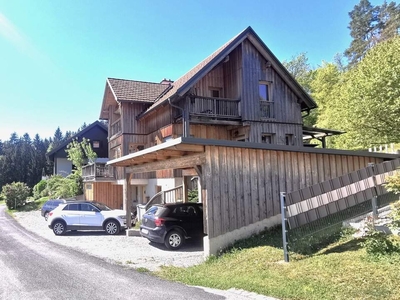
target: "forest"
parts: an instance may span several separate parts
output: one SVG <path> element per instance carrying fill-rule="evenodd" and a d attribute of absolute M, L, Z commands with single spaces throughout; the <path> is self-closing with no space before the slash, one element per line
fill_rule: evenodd
<path fill-rule="evenodd" d="M 349 13 L 350 23 L 342 26 L 348 26 L 351 42 L 345 51 L 336 55 L 331 62 L 323 62 L 318 66 L 311 66 L 308 61 L 307 53 L 295 54 L 291 60 L 283 61 L 284 65 L 316 102 L 319 107 L 303 118 L 305 125 L 344 131 L 342 135 L 331 137 L 327 140 L 327 148 L 359 150 L 383 144 L 400 142 L 400 85 L 400 5 L 395 2 L 385 2 L 375 7 L 367 0 L 361 0 Z M 64 133 L 57 127 L 53 137 L 43 138 L 37 134 L 32 138 L 27 134 L 19 136 L 14 132 L 8 141 L 0 141 L 0 187 L 12 182 L 23 182 L 32 188 L 45 176 L 51 175 L 53 167 L 46 157 L 46 153 L 50 151 L 72 136 L 73 132 Z M 78 131 L 84 128 L 85 123 Z"/>

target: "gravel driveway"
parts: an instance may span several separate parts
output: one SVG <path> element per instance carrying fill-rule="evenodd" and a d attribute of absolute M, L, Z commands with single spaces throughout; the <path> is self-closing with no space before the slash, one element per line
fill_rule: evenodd
<path fill-rule="evenodd" d="M 164 265 L 169 265 L 181 267 L 190 266 L 204 262 L 202 241 L 194 241 L 188 240 L 186 244 L 178 251 L 169 251 L 162 245 L 150 243 L 146 238 L 132 236 L 127 237 L 124 232 L 119 235 L 113 236 L 108 235 L 104 232 L 88 231 L 68 232 L 62 236 L 55 236 L 51 229 L 48 228 L 47 223 L 40 214 L 40 211 L 14 213 L 15 219 L 28 230 L 53 242 L 59 244 L 102 258 L 110 262 L 115 263 L 134 268 L 145 268 L 151 271 L 155 271 Z"/>

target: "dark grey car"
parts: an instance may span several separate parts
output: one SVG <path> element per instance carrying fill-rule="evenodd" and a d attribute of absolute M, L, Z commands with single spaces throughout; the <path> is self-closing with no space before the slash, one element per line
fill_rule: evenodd
<path fill-rule="evenodd" d="M 41 210 L 41 217 L 42 215 L 45 219 L 47 221 L 49 214 L 49 212 L 56 208 L 59 204 L 68 202 L 64 199 L 51 199 L 47 201 L 46 201 L 42 207 Z"/>

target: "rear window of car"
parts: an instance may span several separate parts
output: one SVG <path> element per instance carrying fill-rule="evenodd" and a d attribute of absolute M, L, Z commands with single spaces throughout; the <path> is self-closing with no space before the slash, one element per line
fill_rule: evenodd
<path fill-rule="evenodd" d="M 166 210 L 168 209 L 166 208 L 165 208 L 158 206 L 153 206 L 151 207 L 147 210 L 145 214 L 159 216 Z"/>

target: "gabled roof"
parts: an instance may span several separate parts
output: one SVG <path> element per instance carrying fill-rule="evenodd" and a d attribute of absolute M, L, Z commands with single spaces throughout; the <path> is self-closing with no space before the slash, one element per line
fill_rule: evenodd
<path fill-rule="evenodd" d="M 74 139 L 82 137 L 84 137 L 85 133 L 94 128 L 94 127 L 98 127 L 103 130 L 107 133 L 108 132 L 108 128 L 102 123 L 99 121 L 95 121 L 95 122 L 89 125 L 82 130 L 77 133 L 71 137 L 67 140 L 62 143 L 57 147 L 48 153 L 46 154 L 50 159 L 54 159 L 54 154 L 63 149 Z"/>
<path fill-rule="evenodd" d="M 305 91 L 264 43 L 250 26 L 229 41 L 192 69 L 172 84 L 172 88 L 155 102 L 144 114 L 152 110 L 159 105 L 176 96 L 182 96 L 198 81 L 208 73 L 217 65 L 224 60 L 227 55 L 231 52 L 247 38 L 257 49 L 271 64 L 271 65 L 276 71 L 288 84 L 302 101 L 302 109 L 310 109 L 318 107 L 315 102 Z"/>
<path fill-rule="evenodd" d="M 112 92 L 114 96 L 117 101 L 134 101 L 152 103 L 167 89 L 170 87 L 168 84 L 164 84 L 140 81 L 120 79 L 112 78 L 108 78 L 107 81 Z"/>

